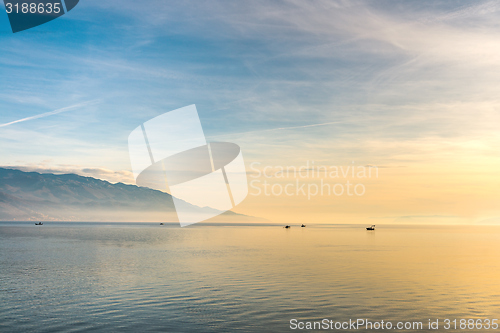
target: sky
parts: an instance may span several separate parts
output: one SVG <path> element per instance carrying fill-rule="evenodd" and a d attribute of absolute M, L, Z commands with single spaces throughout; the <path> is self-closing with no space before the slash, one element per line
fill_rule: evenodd
<path fill-rule="evenodd" d="M 13 35 L 6 14 L 0 16 L 0 165 L 44 172 L 75 173 L 116 182 L 134 183 L 126 141 L 131 131 L 142 123 L 168 111 L 195 103 L 207 140 L 239 143 L 244 157 L 251 186 L 247 198 L 234 211 L 283 223 L 496 223 L 500 222 L 500 135 L 498 129 L 500 117 L 500 3 L 493 1 L 181 1 L 82 0 L 70 13 L 43 25 Z M 361 170 L 376 165 L 377 177 L 328 177 L 317 175 L 277 177 L 282 168 L 303 166 L 305 170 L 324 165 L 329 170 L 351 167 Z M 352 183 L 362 185 L 363 195 L 311 195 L 322 180 L 329 185 Z M 289 190 L 311 185 L 309 194 L 295 191 L 295 195 L 276 194 L 290 183 Z M 264 181 L 275 187 L 275 194 L 264 195 Z"/>

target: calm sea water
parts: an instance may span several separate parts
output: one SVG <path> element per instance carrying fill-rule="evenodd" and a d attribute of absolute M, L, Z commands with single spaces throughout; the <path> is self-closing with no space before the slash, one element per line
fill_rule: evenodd
<path fill-rule="evenodd" d="M 422 321 L 426 331 L 428 319 L 500 319 L 500 228 L 483 226 L 469 227 L 441 227 L 381 226 L 374 232 L 367 232 L 363 227 L 349 225 L 294 227 L 288 230 L 278 226 L 194 226 L 186 228 L 148 224 L 78 224 L 46 223 L 42 227 L 26 224 L 0 223 L 0 332 L 277 332 L 290 332 L 290 320 L 319 321 L 325 318 L 335 321 L 363 318 L 374 321 Z M 445 330 L 441 322 L 439 331 L 474 332 L 479 330 Z"/>

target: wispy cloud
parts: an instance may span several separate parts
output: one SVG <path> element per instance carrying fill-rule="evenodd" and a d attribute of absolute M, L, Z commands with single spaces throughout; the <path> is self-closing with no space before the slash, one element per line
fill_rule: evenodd
<path fill-rule="evenodd" d="M 85 106 L 97 104 L 101 101 L 99 100 L 93 100 L 86 102 L 80 103 L 65 107 L 52 111 L 24 118 L 10 122 L 2 124 L 0 124 L 0 128 L 3 127 L 9 126 L 14 124 L 28 121 L 42 118 L 47 117 L 69 111 L 81 108 Z"/>
<path fill-rule="evenodd" d="M 283 127 L 268 129 L 259 130 L 243 132 L 233 133 L 224 134 L 220 135 L 208 136 L 208 138 L 222 137 L 229 136 L 237 135 L 252 134 L 267 132 L 283 130 L 299 129 L 303 128 L 307 128 L 314 127 L 331 125 L 335 124 L 344 123 L 341 121 L 334 121 L 330 122 L 320 123 L 315 124 L 303 125 L 299 126 Z"/>

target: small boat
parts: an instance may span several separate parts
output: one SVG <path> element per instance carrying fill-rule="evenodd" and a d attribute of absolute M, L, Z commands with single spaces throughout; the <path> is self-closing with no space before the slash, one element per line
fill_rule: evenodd
<path fill-rule="evenodd" d="M 283 227 L 286 228 L 288 229 L 292 227 L 290 225 L 286 225 L 286 226 Z"/>
<path fill-rule="evenodd" d="M 40 225 L 40 226 L 44 224 L 41 222 L 37 223 L 34 224 L 36 225 Z"/>
<path fill-rule="evenodd" d="M 164 223 L 160 223 L 160 225 L 164 225 Z"/>
<path fill-rule="evenodd" d="M 366 230 L 375 230 L 375 225 L 370 226 L 372 227 L 367 227 Z"/>
<path fill-rule="evenodd" d="M 302 224 L 301 227 L 306 227 L 306 225 L 304 224 Z"/>

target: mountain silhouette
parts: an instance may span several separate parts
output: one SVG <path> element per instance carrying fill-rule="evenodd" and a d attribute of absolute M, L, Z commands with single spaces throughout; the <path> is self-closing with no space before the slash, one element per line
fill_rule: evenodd
<path fill-rule="evenodd" d="M 136 222 L 169 221 L 176 222 L 177 218 L 172 198 L 170 194 L 153 189 L 120 183 L 113 184 L 109 182 L 93 178 L 70 174 L 57 175 L 53 174 L 43 174 L 35 172 L 26 172 L 15 169 L 0 168 L 0 221 L 29 221 L 33 220 L 54 221 L 113 221 L 120 222 L 125 221 Z M 232 219 L 246 216 L 226 211 L 221 218 Z M 192 206 L 198 211 L 213 210 L 212 208 Z"/>

